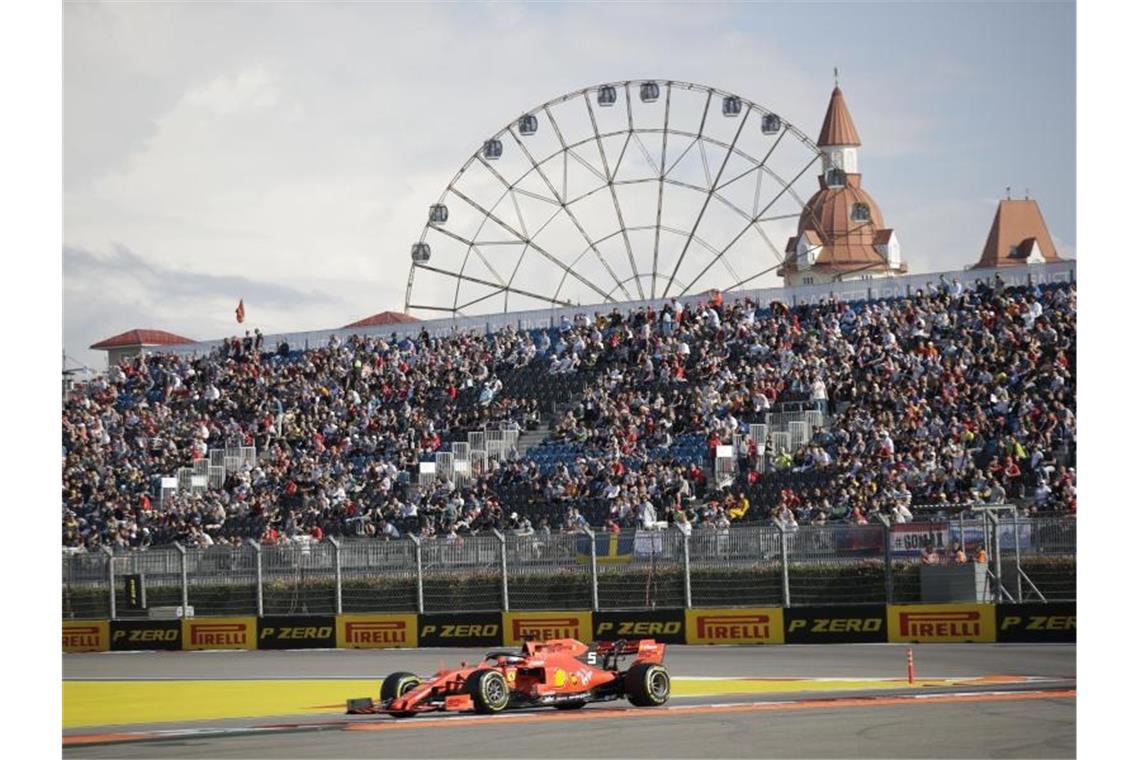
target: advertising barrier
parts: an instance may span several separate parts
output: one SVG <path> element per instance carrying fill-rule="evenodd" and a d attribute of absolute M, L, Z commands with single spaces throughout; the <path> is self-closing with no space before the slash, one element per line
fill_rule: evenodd
<path fill-rule="evenodd" d="M 335 616 L 275 616 L 263 617 L 258 620 L 258 628 L 257 649 L 284 649 L 333 648 L 337 647 Z"/>
<path fill-rule="evenodd" d="M 108 650 L 109 632 L 109 623 L 104 620 L 71 620 L 62 622 L 62 644 L 64 652 L 102 652 Z"/>
<path fill-rule="evenodd" d="M 257 649 L 257 618 L 253 616 L 239 617 L 191 618 L 181 620 L 183 649 L 188 650 L 243 649 Z"/>
<path fill-rule="evenodd" d="M 182 624 L 180 620 L 147 620 L 118 620 L 110 622 L 110 651 L 179 650 L 183 649 Z"/>
<path fill-rule="evenodd" d="M 1042 643 L 1061 642 L 1075 642 L 1077 635 L 1077 611 L 1075 602 L 1052 603 L 1000 604 L 997 607 L 997 642 L 1038 642 Z"/>
<path fill-rule="evenodd" d="M 418 642 L 420 647 L 490 647 L 502 645 L 503 626 L 501 613 L 493 612 L 484 613 L 461 613 L 427 614 L 419 615 L 419 627 Z"/>
<path fill-rule="evenodd" d="M 633 639 L 650 638 L 666 643 L 685 644 L 685 615 L 682 609 L 670 610 L 630 611 L 609 611 L 593 613 L 593 639 L 597 641 L 614 641 L 620 639 Z"/>
<path fill-rule="evenodd" d="M 521 644 L 525 639 L 535 639 L 572 638 L 584 641 L 589 641 L 593 632 L 592 615 L 590 611 L 567 611 L 563 612 L 510 612 L 502 613 L 504 631 L 503 636 L 503 644 L 508 646 Z"/>
<path fill-rule="evenodd" d="M 793 644 L 838 643 L 887 643 L 887 613 L 885 605 L 839 605 L 838 606 L 794 607 L 783 610 L 785 643 Z"/>
<path fill-rule="evenodd" d="M 995 641 L 995 612 L 993 604 L 938 604 L 934 605 L 888 605 L 888 640 L 893 643 L 921 643 L 942 642 L 953 643 L 982 642 L 991 643 Z"/>
<path fill-rule="evenodd" d="M 414 647 L 418 646 L 418 637 L 417 614 L 361 615 L 339 615 L 336 620 L 336 646 L 342 648 L 381 648 Z"/>
<path fill-rule="evenodd" d="M 1076 641 L 1076 602 L 1007 604 L 845 605 L 780 608 L 718 608 L 610 611 L 567 611 L 351 615 L 190 618 L 182 620 L 67 620 L 61 625 L 64 652 L 171 650 L 437 647 L 491 647 L 517 645 L 528 639 L 574 638 L 584 642 L 647 638 L 673 644 L 956 643 L 981 642 L 1071 643 Z"/>
<path fill-rule="evenodd" d="M 686 643 L 692 644 L 784 644 L 783 610 L 779 608 L 707 608 L 686 610 Z"/>

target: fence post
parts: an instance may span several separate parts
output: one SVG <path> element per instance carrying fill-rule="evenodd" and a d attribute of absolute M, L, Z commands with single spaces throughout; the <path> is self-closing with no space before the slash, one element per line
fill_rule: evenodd
<path fill-rule="evenodd" d="M 108 578 L 109 592 L 109 611 L 110 619 L 114 620 L 116 616 L 115 579 L 114 566 L 114 555 L 113 551 L 110 547 L 104 546 L 103 548 L 107 555 Z"/>
<path fill-rule="evenodd" d="M 884 569 L 886 602 L 889 604 L 893 603 L 893 554 L 889 521 L 884 518 L 883 522 L 885 567 Z"/>
<path fill-rule="evenodd" d="M 174 546 L 180 555 L 181 587 L 181 618 L 187 617 L 188 601 L 188 563 L 186 549 L 178 542 L 174 542 Z"/>
<path fill-rule="evenodd" d="M 263 576 L 262 553 L 261 546 L 254 539 L 250 538 L 247 541 L 254 551 L 255 561 L 256 597 L 256 610 L 259 617 L 264 616 L 263 583 Z"/>
<path fill-rule="evenodd" d="M 685 609 L 692 609 L 691 581 L 690 562 L 690 536 L 682 532 L 683 545 L 684 583 L 684 587 Z"/>
<path fill-rule="evenodd" d="M 1000 520 L 996 515 L 993 519 L 994 531 L 994 550 L 995 570 L 997 589 L 997 597 L 994 601 L 998 603 L 1002 602 L 1003 594 L 1007 593 L 1004 588 L 1002 576 L 1002 568 L 1000 538 Z M 991 513 L 986 512 L 987 516 Z"/>
<path fill-rule="evenodd" d="M 507 568 L 507 560 L 506 543 L 504 535 L 496 529 L 491 530 L 500 543 L 502 586 L 501 585 L 503 610 L 505 612 L 510 611 L 509 602 L 509 594 Z"/>
<path fill-rule="evenodd" d="M 409 533 L 408 536 L 414 543 L 414 550 L 416 567 L 417 589 L 417 612 L 423 615 L 424 611 L 423 573 L 422 562 L 422 551 L 421 540 L 413 534 Z"/>
<path fill-rule="evenodd" d="M 786 530 L 782 524 L 776 523 L 780 533 L 780 547 L 782 571 L 783 606 L 788 609 L 791 605 L 789 575 L 787 537 Z"/>
<path fill-rule="evenodd" d="M 590 544 L 591 578 L 592 608 L 595 612 L 599 610 L 599 596 L 597 566 L 596 545 L 595 534 L 589 526 L 585 526 L 583 530 L 589 536 Z"/>
<path fill-rule="evenodd" d="M 1013 511 L 1013 524 L 1015 544 L 1015 562 L 1017 573 L 1017 603 L 1023 603 L 1022 572 L 1020 561 L 1020 536 L 1017 508 L 1015 504 Z"/>
<path fill-rule="evenodd" d="M 335 592 L 336 596 L 336 614 L 343 612 L 343 607 L 341 593 L 341 542 L 328 535 L 328 542 L 333 545 L 333 582 L 336 588 Z"/>

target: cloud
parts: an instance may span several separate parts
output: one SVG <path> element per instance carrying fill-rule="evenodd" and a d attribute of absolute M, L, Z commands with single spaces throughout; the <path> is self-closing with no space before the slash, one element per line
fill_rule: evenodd
<path fill-rule="evenodd" d="M 109 254 L 103 256 L 82 248 L 65 246 L 63 252 L 64 286 L 64 346 L 68 353 L 94 367 L 102 365 L 101 355 L 86 348 L 104 338 L 134 328 L 163 329 L 195 339 L 210 339 L 230 334 L 238 328 L 232 315 L 238 299 L 245 299 L 250 326 L 283 331 L 308 323 L 309 329 L 325 326 L 330 314 L 345 315 L 352 313 L 337 289 L 322 287 L 299 288 L 262 278 L 206 273 L 164 266 L 121 245 L 113 245 Z"/>
<path fill-rule="evenodd" d="M 958 178 L 968 163 L 950 154 L 923 174 L 917 164 L 946 151 L 952 124 L 932 104 L 952 104 L 984 66 L 966 46 L 933 50 L 921 70 L 899 65 L 909 39 L 906 26 L 875 22 L 876 6 L 862 7 L 857 15 L 897 46 L 870 46 L 863 40 L 818 42 L 817 11 L 742 4 L 383 4 L 128 4 L 70 3 L 65 6 L 65 127 L 64 238 L 65 344 L 70 350 L 131 327 L 158 327 L 205 339 L 232 332 L 232 302 L 242 296 L 264 331 L 329 328 L 384 309 L 402 309 L 411 242 L 420 238 L 428 208 L 482 141 L 520 114 L 559 94 L 597 83 L 641 77 L 670 78 L 717 86 L 772 108 L 814 138 L 826 107 L 832 62 L 857 61 L 841 71 L 843 86 L 864 142 L 867 179 L 915 270 L 965 264 L 979 252 L 993 209 L 970 202 L 969 180 L 952 189 L 936 188 L 942 176 Z"/>
<path fill-rule="evenodd" d="M 85 289 L 112 283 L 121 289 L 137 288 L 153 294 L 155 298 L 167 302 L 194 303 L 204 296 L 240 297 L 259 302 L 269 307 L 284 308 L 338 304 L 343 301 L 338 297 L 314 290 L 302 290 L 260 279 L 228 275 L 217 275 L 162 267 L 139 255 L 122 245 L 115 245 L 110 256 L 102 257 L 83 249 L 65 246 L 63 251 L 65 283 L 72 285 L 81 282 Z"/>

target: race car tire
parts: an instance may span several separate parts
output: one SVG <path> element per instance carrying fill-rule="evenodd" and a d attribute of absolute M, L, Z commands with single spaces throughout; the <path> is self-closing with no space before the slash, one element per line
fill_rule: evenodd
<path fill-rule="evenodd" d="M 488 714 L 501 712 L 508 706 L 510 699 L 510 688 L 501 671 L 485 669 L 474 671 L 467 677 L 466 684 L 467 690 L 471 697 L 477 713 Z"/>
<path fill-rule="evenodd" d="M 401 696 L 422 683 L 422 679 L 414 674 L 406 672 L 396 672 L 387 676 L 383 681 L 380 692 L 380 698 L 383 703 Z"/>
<path fill-rule="evenodd" d="M 658 706 L 664 704 L 669 698 L 671 686 L 669 673 L 663 665 L 650 663 L 637 663 L 626 673 L 624 681 L 626 696 L 634 706 Z"/>

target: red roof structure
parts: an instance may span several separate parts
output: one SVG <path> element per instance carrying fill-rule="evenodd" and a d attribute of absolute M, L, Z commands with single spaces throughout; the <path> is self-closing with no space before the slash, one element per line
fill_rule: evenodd
<path fill-rule="evenodd" d="M 827 146 L 848 145 L 859 146 L 861 142 L 852 118 L 846 106 L 842 91 L 837 85 L 833 90 L 817 144 L 821 146 Z"/>
<path fill-rule="evenodd" d="M 797 271 L 797 245 L 802 235 L 812 247 L 817 247 L 811 266 L 812 270 L 836 276 L 853 273 L 905 272 L 908 268 L 903 261 L 891 262 L 887 250 L 893 235 L 893 228 L 887 228 L 877 203 L 862 185 L 862 175 L 854 171 L 841 172 L 836 176 L 820 175 L 819 190 L 807 201 L 801 214 L 796 235 L 788 239 L 785 249 L 786 258 L 778 272 L 782 277 Z M 832 93 L 817 144 L 821 147 L 842 146 L 849 148 L 862 144 L 840 88 L 836 86 Z M 825 156 L 825 168 L 829 166 Z"/>
<path fill-rule="evenodd" d="M 1036 201 L 1027 198 L 1023 200 L 1007 199 L 1000 201 L 981 258 L 973 268 L 1007 267 L 1026 264 L 1035 242 L 1046 263 L 1061 261 Z"/>
<path fill-rule="evenodd" d="M 132 347 L 174 345 L 193 343 L 197 341 L 160 330 L 146 329 L 133 329 L 91 345 L 89 349 L 108 349 Z"/>
<path fill-rule="evenodd" d="M 344 326 L 342 329 L 370 327 L 419 322 L 420 320 L 413 316 L 402 312 L 384 311 Z"/>

